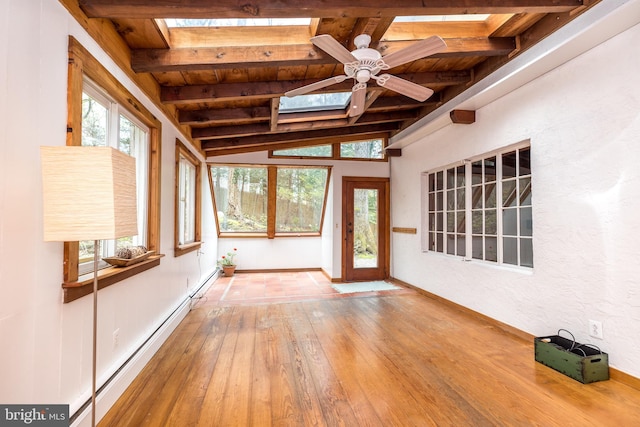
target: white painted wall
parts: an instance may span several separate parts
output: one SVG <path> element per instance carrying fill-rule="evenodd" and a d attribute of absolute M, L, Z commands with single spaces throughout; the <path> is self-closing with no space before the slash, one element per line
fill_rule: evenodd
<path fill-rule="evenodd" d="M 68 304 L 62 304 L 62 273 L 63 243 L 43 242 L 42 217 L 42 194 L 39 147 L 43 145 L 65 146 L 66 128 L 67 40 L 71 33 L 96 57 L 151 111 L 162 121 L 161 252 L 166 255 L 159 266 L 99 292 L 98 369 L 99 382 L 110 375 L 214 270 L 217 256 L 217 243 L 206 174 L 203 180 L 203 256 L 193 252 L 178 258 L 173 257 L 175 139 L 181 137 L 177 130 L 94 42 L 58 2 L 49 0 L 5 0 L 0 3 L 0 343 L 0 403 L 70 403 L 72 413 L 90 397 L 91 373 L 91 339 L 92 297 L 85 297 Z M 118 346 L 114 348 L 112 336 L 115 329 L 120 329 Z"/>
<path fill-rule="evenodd" d="M 219 239 L 219 254 L 226 253 L 230 248 L 237 247 L 239 254 L 237 258 L 238 269 L 314 268 L 320 267 L 332 278 L 341 278 L 342 238 L 342 180 L 344 176 L 389 177 L 389 162 L 353 161 L 335 161 L 333 165 L 322 236 L 318 237 L 303 237 L 287 238 L 279 237 L 270 240 L 263 238 Z M 278 164 L 285 165 L 290 164 L 316 166 L 316 165 L 331 166 L 332 162 L 325 160 L 269 159 L 266 152 L 210 157 L 207 162 L 212 163 Z"/>
<path fill-rule="evenodd" d="M 533 181 L 534 269 L 505 268 L 476 261 L 461 262 L 461 258 L 421 252 L 420 235 L 392 234 L 392 276 L 537 336 L 553 334 L 561 327 L 573 331 L 578 341 L 596 344 L 609 353 L 611 365 L 636 377 L 640 376 L 640 266 L 638 259 L 637 237 L 640 232 L 640 168 L 637 163 L 640 155 L 640 58 L 635 47 L 640 46 L 640 26 L 636 26 L 477 111 L 473 125 L 449 125 L 404 148 L 402 157 L 393 159 L 391 166 L 392 198 L 392 226 L 420 227 L 420 173 L 525 140 L 531 139 Z M 588 336 L 588 319 L 603 321 L 604 341 Z"/>

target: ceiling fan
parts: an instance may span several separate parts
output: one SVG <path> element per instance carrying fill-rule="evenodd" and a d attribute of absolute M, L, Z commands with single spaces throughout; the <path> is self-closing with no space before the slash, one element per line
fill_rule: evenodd
<path fill-rule="evenodd" d="M 435 36 L 424 39 L 396 52 L 383 56 L 376 50 L 368 47 L 371 40 L 370 35 L 362 34 L 353 39 L 357 49 L 351 52 L 331 36 L 326 34 L 310 38 L 313 44 L 344 64 L 345 75 L 336 76 L 289 91 L 284 94 L 288 97 L 292 97 L 309 93 L 334 84 L 343 82 L 348 78 L 352 78 L 356 81 L 352 91 L 348 115 L 352 117 L 361 115 L 364 111 L 367 83 L 371 79 L 375 80 L 378 85 L 414 99 L 422 103 L 433 94 L 433 90 L 389 74 L 377 75 L 380 71 L 389 69 L 442 51 L 446 48 L 446 44 L 442 38 Z"/>

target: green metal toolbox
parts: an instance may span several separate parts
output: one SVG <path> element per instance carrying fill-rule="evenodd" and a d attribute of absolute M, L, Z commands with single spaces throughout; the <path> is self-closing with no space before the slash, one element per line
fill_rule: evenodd
<path fill-rule="evenodd" d="M 535 356 L 536 361 L 554 369 L 580 382 L 585 384 L 609 379 L 609 375 L 608 354 L 589 344 L 583 344 L 577 343 L 570 332 L 562 329 L 558 331 L 558 335 L 534 338 Z M 562 330 L 571 335 L 572 339 L 565 338 L 559 335 Z"/>

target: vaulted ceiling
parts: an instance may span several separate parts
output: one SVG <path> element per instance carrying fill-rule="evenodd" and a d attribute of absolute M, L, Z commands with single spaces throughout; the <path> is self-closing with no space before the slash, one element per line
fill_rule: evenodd
<path fill-rule="evenodd" d="M 598 1 L 580 0 L 436 0 L 427 2 L 414 0 L 282 0 L 278 1 L 250 0 L 243 2 L 227 0 L 60 0 L 65 4 L 75 3 L 89 20 L 113 27 L 129 48 L 130 66 L 135 75 L 150 75 L 158 85 L 159 101 L 208 156 L 322 144 L 331 142 L 393 136 L 470 87 L 569 22 Z M 279 111 L 279 100 L 287 91 L 344 73 L 344 65 L 310 42 L 310 37 L 329 34 L 350 51 L 354 49 L 354 38 L 363 33 L 372 37 L 371 46 L 385 56 L 434 35 L 441 36 L 447 46 L 442 52 L 395 67 L 385 72 L 434 90 L 434 94 L 423 103 L 377 85 L 373 80 L 368 83 L 364 114 L 350 118 L 346 110 L 329 112 L 283 113 Z M 282 18 L 312 17 L 310 26 L 169 28 L 162 18 Z M 443 15 L 490 14 L 480 21 L 444 20 L 432 22 L 394 22 L 395 16 Z M 354 83 L 353 78 L 324 88 L 318 92 L 350 91 Z M 453 120 L 468 121 L 470 116 L 454 112 Z"/>

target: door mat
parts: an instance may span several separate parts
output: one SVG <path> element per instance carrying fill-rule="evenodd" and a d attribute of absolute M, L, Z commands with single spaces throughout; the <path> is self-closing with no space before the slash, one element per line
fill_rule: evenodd
<path fill-rule="evenodd" d="M 349 283 L 335 284 L 331 286 L 338 292 L 342 294 L 350 293 L 369 292 L 383 291 L 394 290 L 398 290 L 403 289 L 390 283 L 383 281 L 374 281 L 370 282 L 359 282 Z"/>

